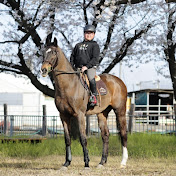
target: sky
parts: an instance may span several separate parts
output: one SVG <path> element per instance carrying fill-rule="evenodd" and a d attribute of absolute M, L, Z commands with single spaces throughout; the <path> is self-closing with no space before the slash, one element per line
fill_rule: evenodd
<path fill-rule="evenodd" d="M 119 77 L 121 75 L 121 79 L 123 80 L 127 87 L 128 92 L 129 92 L 145 88 L 155 88 L 153 89 L 162 88 L 170 89 L 172 88 L 171 79 L 165 78 L 164 76 L 160 75 L 158 75 L 157 71 L 156 71 L 154 63 L 150 62 L 146 64 L 142 64 L 137 68 L 131 69 L 134 71 L 130 71 L 132 70 L 124 64 L 122 62 L 121 70 L 121 74 L 119 72 L 120 64 L 117 64 L 115 68 L 111 71 L 112 73 Z M 159 85 L 158 83 L 159 81 Z"/>
<path fill-rule="evenodd" d="M 0 73 L 0 82 L 4 84 L 1 84 L 0 88 L 0 92 L 2 93 L 17 92 L 39 92 L 39 90 L 38 90 L 31 84 L 29 80 L 25 79 L 23 78 L 25 77 L 14 77 L 14 75 L 4 73 Z"/>

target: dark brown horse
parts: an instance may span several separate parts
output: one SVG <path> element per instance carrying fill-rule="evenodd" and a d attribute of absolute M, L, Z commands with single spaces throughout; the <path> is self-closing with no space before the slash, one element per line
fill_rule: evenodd
<path fill-rule="evenodd" d="M 96 106 L 91 109 L 87 109 L 87 106 L 89 98 L 89 93 L 85 89 L 81 83 L 78 75 L 74 71 L 71 65 L 57 44 L 57 40 L 55 37 L 53 43 L 51 43 L 51 38 L 47 38 L 46 45 L 45 59 L 42 65 L 41 70 L 43 76 L 47 76 L 50 71 L 52 71 L 55 83 L 55 103 L 57 108 L 60 113 L 60 117 L 62 121 L 64 129 L 66 149 L 66 160 L 63 167 L 68 167 L 70 164 L 72 159 L 71 152 L 71 140 L 70 135 L 71 121 L 71 117 L 77 118 L 79 128 L 80 136 L 80 142 L 83 148 L 85 167 L 89 167 L 89 157 L 87 147 L 87 141 L 85 131 L 85 115 L 97 114 L 99 127 L 101 130 L 101 134 L 103 143 L 103 147 L 102 156 L 99 166 L 103 166 L 103 164 L 107 162 L 108 153 L 109 137 L 109 132 L 107 122 L 108 113 L 113 109 L 116 115 L 117 127 L 120 132 L 121 141 L 123 148 L 123 155 L 121 165 L 122 167 L 126 166 L 127 158 L 128 160 L 127 143 L 126 120 L 126 110 L 127 90 L 125 84 L 118 78 L 112 75 L 108 74 L 104 74 L 100 75 L 101 78 L 106 85 L 108 91 L 107 94 L 101 97 L 101 106 Z"/>

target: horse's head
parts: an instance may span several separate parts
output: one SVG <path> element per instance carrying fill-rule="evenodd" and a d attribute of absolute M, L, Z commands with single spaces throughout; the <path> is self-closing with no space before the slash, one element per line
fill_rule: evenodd
<path fill-rule="evenodd" d="M 41 73 L 43 77 L 47 76 L 49 72 L 51 72 L 57 65 L 58 58 L 57 55 L 58 50 L 57 49 L 58 45 L 57 44 L 57 40 L 58 39 L 54 38 L 54 42 L 51 43 L 51 36 L 49 36 L 48 38 L 47 36 L 46 43 L 46 47 L 44 55 L 44 59 L 41 69 Z"/>

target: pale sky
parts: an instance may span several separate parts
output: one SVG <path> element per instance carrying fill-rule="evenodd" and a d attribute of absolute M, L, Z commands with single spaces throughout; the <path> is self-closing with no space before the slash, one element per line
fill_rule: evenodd
<path fill-rule="evenodd" d="M 159 88 L 167 88 L 168 86 L 168 89 L 172 88 L 171 81 L 172 80 L 167 78 L 167 79 L 163 76 L 158 74 L 153 63 L 149 62 L 149 63 L 140 65 L 139 68 L 134 68 L 132 72 L 131 71 L 128 67 L 123 64 L 122 63 L 121 70 L 121 79 L 123 80 L 127 87 L 128 91 L 138 90 L 140 87 L 140 83 L 143 84 L 147 83 L 147 85 L 151 85 L 152 88 L 158 88 L 157 80 L 159 80 L 160 81 L 159 86 Z M 121 64 L 117 64 L 116 67 L 110 72 L 113 73 L 119 77 L 119 65 Z"/>

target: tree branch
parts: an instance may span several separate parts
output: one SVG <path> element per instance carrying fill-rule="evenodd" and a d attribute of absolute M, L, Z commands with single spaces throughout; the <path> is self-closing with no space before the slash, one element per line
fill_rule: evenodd
<path fill-rule="evenodd" d="M 37 8 L 36 12 L 33 18 L 32 22 L 34 22 L 36 19 L 41 6 L 43 5 L 44 1 L 42 1 Z"/>
<path fill-rule="evenodd" d="M 85 0 L 83 2 L 83 15 L 84 13 L 83 17 L 84 15 L 84 20 L 87 26 L 88 22 L 87 11 L 87 9 L 92 2 L 91 0 L 89 3 L 89 5 L 86 5 L 86 4 Z"/>
<path fill-rule="evenodd" d="M 22 75 L 23 73 L 16 70 L 4 68 L 0 68 L 0 72 L 5 72 L 3 71 L 10 72 L 17 74 Z"/>
<path fill-rule="evenodd" d="M 38 81 L 37 76 L 35 76 L 27 66 L 25 63 L 23 55 L 21 51 L 21 49 L 19 49 L 18 54 L 18 55 L 20 59 L 20 63 L 22 64 L 21 69 L 23 74 L 27 76 L 31 81 L 31 82 L 35 87 L 46 95 L 51 96 L 49 97 L 54 97 L 55 92 L 53 91 L 55 90 L 51 89 L 47 86 L 42 84 Z"/>
<path fill-rule="evenodd" d="M 1 2 L 9 7 L 9 4 L 12 9 L 12 10 L 16 10 L 18 15 L 20 16 L 20 20 L 16 18 L 13 16 L 11 11 L 9 11 L 11 15 L 12 15 L 15 20 L 16 21 L 17 21 L 19 25 L 19 29 L 23 32 L 28 33 L 30 31 L 31 33 L 30 34 L 32 38 L 32 39 L 36 45 L 37 47 L 41 47 L 41 39 L 35 29 L 36 29 L 36 26 L 33 25 L 35 24 L 29 23 L 29 20 L 24 18 L 25 16 L 25 14 L 20 10 L 19 5 L 15 0 L 9 0 Z"/>
<path fill-rule="evenodd" d="M 0 42 L 0 44 L 11 43 L 15 43 L 19 44 L 19 42 L 18 41 L 8 40 L 10 41 L 6 41 Z"/>
<path fill-rule="evenodd" d="M 117 18 L 117 14 L 119 13 L 119 8 L 117 7 L 115 11 L 109 26 L 108 32 L 105 44 L 104 43 L 104 47 L 100 55 L 100 59 L 99 62 L 101 63 L 103 59 L 107 52 L 107 50 L 109 46 L 111 40 L 112 34 L 115 26 L 114 23 L 115 25 L 114 21 L 115 22 Z"/>
<path fill-rule="evenodd" d="M 94 0 L 90 0 L 88 4 L 86 6 L 85 1 L 85 0 L 84 1 L 85 7 L 87 8 L 91 5 Z"/>
<path fill-rule="evenodd" d="M 70 42 L 66 36 L 63 31 L 59 31 L 62 35 L 71 49 L 72 49 L 72 46 Z"/>
<path fill-rule="evenodd" d="M 144 29 L 135 34 L 134 37 L 130 38 L 128 38 L 124 44 L 122 46 L 119 52 L 116 53 L 116 56 L 106 69 L 102 72 L 104 73 L 109 73 L 113 67 L 125 57 L 128 49 L 130 45 L 131 46 L 133 43 L 133 42 L 142 36 L 142 34 L 146 33 L 151 27 L 151 25 L 149 24 L 146 29 Z"/>
<path fill-rule="evenodd" d="M 7 67 L 12 67 L 10 68 L 16 69 L 21 71 L 21 66 L 13 63 L 12 62 L 8 62 L 0 60 L 0 65 Z"/>
<path fill-rule="evenodd" d="M 98 23 L 97 20 L 96 21 L 97 17 L 98 16 L 101 14 L 102 14 L 103 9 L 101 7 L 103 4 L 104 6 L 105 0 L 100 0 L 100 1 L 96 6 L 94 10 L 95 10 L 94 20 L 92 24 L 93 24 L 96 28 Z M 96 11 L 100 11 L 99 12 L 97 15 Z"/>
<path fill-rule="evenodd" d="M 116 0 L 116 5 L 126 4 L 130 3 L 131 4 L 136 4 L 147 1 L 148 0 L 129 0 L 131 1 L 127 0 L 118 0 L 117 2 Z"/>
<path fill-rule="evenodd" d="M 174 2 L 175 4 L 176 1 L 174 0 L 165 0 L 166 3 L 169 3 Z"/>

